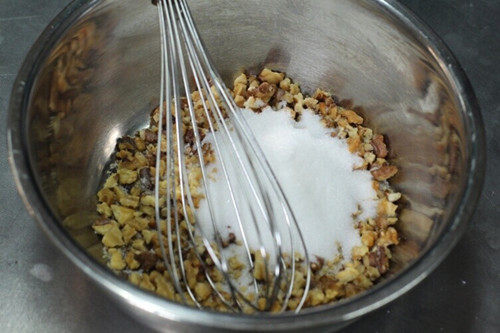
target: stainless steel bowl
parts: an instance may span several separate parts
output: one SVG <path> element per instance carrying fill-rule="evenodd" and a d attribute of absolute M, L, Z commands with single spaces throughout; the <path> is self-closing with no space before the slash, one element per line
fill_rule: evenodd
<path fill-rule="evenodd" d="M 12 170 L 26 207 L 49 236 L 72 261 L 133 315 L 152 327 L 163 330 L 184 329 L 224 329 L 275 330 L 313 328 L 338 328 L 400 296 L 425 278 L 447 254 L 461 235 L 479 197 L 483 178 L 485 153 L 483 128 L 479 111 L 471 88 L 461 69 L 443 43 L 413 15 L 392 0 L 222 1 L 189 1 L 199 29 L 218 70 L 229 83 L 235 71 L 245 68 L 251 71 L 266 66 L 285 71 L 308 91 L 318 86 L 333 91 L 342 101 L 363 113 L 371 126 L 389 137 L 393 161 L 401 170 L 393 185 L 404 193 L 404 205 L 398 227 L 404 238 L 394 251 L 392 269 L 386 279 L 367 292 L 334 305 L 308 309 L 297 315 L 254 316 L 232 315 L 199 310 L 172 303 L 136 288 L 114 274 L 102 264 L 99 241 L 89 227 L 95 215 L 95 194 L 118 137 L 135 131 L 146 124 L 149 112 L 158 102 L 159 78 L 159 42 L 156 12 L 147 0 L 76 0 L 56 18 L 40 37 L 25 60 L 14 87 L 9 111 L 8 140 Z"/>

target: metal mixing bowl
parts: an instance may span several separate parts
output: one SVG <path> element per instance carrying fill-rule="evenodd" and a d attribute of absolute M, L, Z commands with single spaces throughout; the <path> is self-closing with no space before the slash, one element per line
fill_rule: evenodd
<path fill-rule="evenodd" d="M 390 273 L 374 288 L 355 297 L 330 305 L 305 310 L 299 314 L 244 316 L 203 311 L 170 302 L 138 289 L 114 274 L 102 264 L 100 242 L 89 227 L 95 217 L 96 193 L 117 139 L 146 125 L 150 111 L 158 102 L 159 80 L 159 41 L 156 11 L 146 0 L 77 0 L 60 13 L 38 40 L 25 60 L 13 89 L 9 111 L 8 140 L 12 168 L 19 190 L 27 208 L 49 236 L 72 261 L 133 315 L 152 327 L 159 329 L 266 329 L 337 328 L 368 312 L 378 308 L 409 290 L 427 276 L 447 254 L 461 235 L 472 213 L 481 189 L 484 167 L 484 134 L 480 115 L 472 90 L 460 67 L 440 40 L 414 16 L 393 0 L 221 1 L 190 1 L 191 8 L 208 50 L 218 69 L 228 83 L 239 69 L 257 70 L 263 66 L 285 71 L 307 91 L 319 87 L 333 91 L 336 96 L 363 114 L 371 126 L 389 137 L 392 161 L 401 169 L 393 184 L 404 193 L 403 206 L 397 226 L 403 239 L 395 249 Z"/>

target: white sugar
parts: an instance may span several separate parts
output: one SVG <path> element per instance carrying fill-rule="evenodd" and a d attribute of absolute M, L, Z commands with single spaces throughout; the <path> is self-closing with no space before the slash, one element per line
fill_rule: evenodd
<path fill-rule="evenodd" d="M 362 170 L 352 170 L 363 163 L 361 158 L 349 152 L 347 144 L 344 140 L 330 136 L 332 130 L 324 127 L 319 117 L 306 109 L 298 123 L 292 120 L 288 112 L 282 110 L 276 111 L 267 106 L 259 115 L 247 109 L 241 111 L 268 160 L 290 203 L 307 245 L 309 257 L 314 260 L 314 255 L 329 259 L 334 258 L 338 253 L 338 245 L 342 250 L 342 254 L 345 260 L 350 260 L 352 248 L 361 244 L 360 236 L 355 227 L 356 222 L 353 216 L 361 207 L 362 213 L 357 220 L 376 216 L 376 194 L 372 186 L 372 177 L 370 172 Z M 228 190 L 221 171 L 220 159 L 216 158 L 217 162 L 208 168 L 216 174 L 209 183 L 209 187 L 218 227 L 224 238 L 232 231 L 241 241 L 241 235 Z M 197 212 L 198 221 L 206 235 L 212 235 L 207 201 L 203 199 Z M 259 244 L 255 229 L 245 227 L 250 247 L 256 248 Z M 217 132 L 216 137 L 225 152 L 230 146 L 221 133 Z M 241 207 L 243 224 L 250 223 L 251 215 L 248 210 Z M 263 234 L 263 242 L 268 246 L 273 239 Z M 294 232 L 294 248 L 298 251 L 300 243 Z M 236 192 L 237 202 L 243 201 L 244 195 Z M 209 134 L 204 141 L 213 143 L 214 138 Z M 231 179 L 237 183 L 240 179 Z M 235 186 L 237 192 L 241 187 Z"/>

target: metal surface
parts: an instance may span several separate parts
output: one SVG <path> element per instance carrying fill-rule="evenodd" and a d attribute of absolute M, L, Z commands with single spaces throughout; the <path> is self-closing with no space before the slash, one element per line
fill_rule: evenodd
<path fill-rule="evenodd" d="M 439 312 L 438 308 L 434 308 L 434 304 L 439 304 L 444 305 L 440 308 L 454 308 L 446 305 L 467 304 L 468 306 L 461 308 L 460 316 L 450 314 L 449 316 L 439 316 L 447 326 L 442 325 L 451 329 L 478 328 L 476 327 L 493 328 L 497 323 L 494 315 L 496 308 L 498 311 L 498 298 L 489 298 L 493 301 L 488 302 L 488 296 L 493 297 L 498 290 L 494 286 L 498 276 L 498 267 L 494 265 L 495 261 L 492 259 L 490 265 L 477 266 L 477 263 L 487 260 L 490 258 L 495 258 L 494 251 L 498 251 L 498 239 L 494 233 L 495 229 L 492 229 L 489 233 L 481 235 L 481 227 L 490 222 L 492 226 L 498 212 L 495 203 L 495 197 L 494 186 L 489 190 L 488 186 L 493 186 L 498 185 L 498 179 L 491 177 L 490 179 L 491 183 L 487 183 L 486 191 L 483 195 L 483 205 L 487 204 L 478 214 L 481 218 L 478 224 L 479 228 L 469 228 L 469 231 L 472 236 L 477 235 L 470 246 L 466 246 L 466 251 L 461 253 L 463 258 L 457 268 L 452 268 L 446 271 L 443 278 L 436 280 L 443 282 L 438 285 L 441 290 L 435 290 L 435 287 L 429 286 L 429 280 L 436 282 L 430 279 L 426 281 L 428 290 L 419 295 L 417 291 L 423 289 L 421 287 L 409 295 L 405 296 L 396 302 L 389 308 L 391 312 L 386 315 L 384 311 L 380 312 L 376 312 L 368 317 L 373 319 L 367 322 L 365 318 L 352 327 L 366 328 L 381 327 L 405 327 L 396 325 L 408 324 L 409 328 L 427 328 L 433 325 L 439 326 L 439 321 L 425 320 L 425 318 L 418 318 L 414 321 L 410 318 L 415 311 L 411 309 L 417 307 L 424 302 L 429 305 L 428 315 Z M 113 306 L 96 306 L 93 304 L 100 304 L 98 295 L 96 291 L 86 291 L 85 288 L 93 288 L 84 282 L 83 287 L 73 289 L 70 294 L 75 295 L 75 291 L 82 291 L 81 301 L 75 301 L 75 305 L 89 305 L 80 311 L 81 316 L 73 316 L 75 309 L 69 312 L 64 312 L 65 307 L 60 305 L 54 295 L 59 295 L 57 290 L 67 288 L 64 284 L 58 285 L 51 289 L 51 283 L 54 283 L 62 275 L 68 274 L 64 268 L 56 265 L 57 261 L 51 265 L 53 269 L 57 269 L 57 274 L 53 274 L 53 281 L 45 284 L 44 287 L 34 288 L 22 288 L 30 278 L 28 271 L 34 263 L 41 261 L 39 256 L 41 253 L 33 253 L 29 251 L 33 249 L 44 249 L 43 245 L 36 247 L 37 244 L 26 243 L 26 241 L 32 239 L 38 235 L 35 229 L 20 228 L 17 224 L 9 224 L 10 221 L 16 221 L 13 214 L 12 219 L 8 219 L 6 224 L 2 224 L 2 236 L 7 235 L 2 240 L 9 238 L 14 239 L 17 235 L 30 230 L 33 232 L 32 237 L 23 237 L 22 247 L 16 246 L 13 241 L 8 243 L 8 261 L 2 257 L 2 265 L 7 262 L 7 267 L 6 271 L 9 278 L 4 280 L 11 281 L 15 281 L 14 277 L 19 276 L 23 282 L 20 287 L 16 287 L 15 282 L 11 282 L 11 288 L 2 288 L 2 293 L 5 292 L 6 296 L 2 298 L 2 314 L 8 314 L 8 323 L 26 328 L 31 326 L 24 326 L 24 323 L 32 321 L 31 318 L 38 316 L 46 318 L 49 323 L 51 318 L 61 318 L 56 322 L 65 325 L 75 325 L 79 323 L 91 325 L 89 329 L 99 327 L 98 325 L 120 325 L 118 320 L 113 320 L 111 323 L 106 321 L 103 317 L 110 318 L 103 314 Z M 484 63 L 477 63 L 476 53 L 470 51 L 473 56 L 471 59 L 472 68 L 476 69 L 480 69 L 490 61 L 492 66 L 490 71 L 486 70 L 480 74 L 491 75 L 491 79 L 487 82 L 485 91 L 480 91 L 479 94 L 488 98 L 488 87 L 492 93 L 496 87 L 496 83 L 495 68 L 492 60 L 487 57 L 480 57 Z M 459 285 L 461 289 L 474 288 L 473 282 L 477 283 L 474 290 L 484 297 L 470 297 L 462 298 L 460 293 L 448 292 L 454 290 L 451 284 L 455 277 L 461 276 L 462 273 L 469 277 L 464 279 Z M 17 298 L 24 300 L 24 305 L 37 307 L 34 309 L 27 309 L 17 306 L 7 306 L 6 300 L 13 298 L 11 295 L 27 295 L 37 300 L 36 295 L 38 295 L 32 291 L 36 289 L 38 293 L 46 293 L 44 297 L 38 298 L 39 302 L 34 302 L 21 296 Z M 35 276 L 47 280 L 47 272 L 37 266 L 32 272 Z M 14 260 L 17 251 L 22 251 L 27 254 L 22 263 L 16 264 Z M 492 39 L 488 49 L 492 58 L 497 50 L 494 49 L 496 40 L 492 37 Z M 475 305 L 481 310 L 475 313 L 473 317 L 468 315 L 467 310 Z M 486 105 L 491 108 L 492 104 L 496 109 L 489 110 L 498 110 L 498 102 L 493 99 Z M 25 320 L 16 320 L 22 312 L 31 314 Z M 487 126 L 493 127 L 498 120 L 493 116 Z M 42 306 L 45 297 L 54 306 Z M 24 219 L 26 227 L 32 226 L 31 221 Z M 483 20 L 487 20 L 489 16 L 487 11 L 486 15 L 481 15 Z M 73 278 L 69 281 L 73 283 L 80 281 L 78 278 Z M 63 302 L 69 302 L 70 298 L 62 297 Z M 72 318 L 72 322 L 68 323 L 63 319 Z M 494 18 L 493 11 L 489 10 L 489 15 Z M 487 25 L 483 31 L 488 31 L 491 27 Z M 468 296 L 474 295 L 474 292 L 464 293 Z M 26 15 L 26 5 L 21 12 Z M 76 328 L 76 326 L 62 326 L 65 328 Z M 400 313 L 401 309 L 407 309 L 407 312 Z M 11 212 L 7 212 L 6 218 L 10 217 Z M 471 270 L 466 267 L 476 267 L 477 269 Z M 398 315 L 393 317 L 390 313 L 398 313 Z M 488 2 L 481 3 L 487 8 Z M 75 322 L 73 318 L 78 317 L 79 321 Z M 471 23 L 477 24 L 470 17 Z M 492 135 L 489 142 L 494 142 Z M 85 298 L 89 294 L 93 295 L 89 298 Z M 19 211 L 20 216 L 23 216 L 23 212 Z M 495 147 L 489 147 L 492 149 L 499 150 Z M 47 325 L 47 329 L 54 328 Z M 9 179 L 6 179 L 6 183 L 9 184 Z M 81 276 L 75 273 L 76 277 Z M 0 21 L 3 25 L 5 21 Z M 496 172 L 495 167 L 492 172 Z M 70 271 L 73 266 L 69 266 Z M 84 325 L 82 330 L 86 330 Z M 417 293 L 417 296 L 411 296 Z M 422 295 L 428 297 L 419 297 Z M 16 207 L 13 203 L 12 207 Z M 22 279 L 23 275 L 26 279 Z M 104 300 L 104 304 L 108 304 Z M 36 240 L 39 242 L 43 240 Z M 427 318 L 434 318 L 430 316 Z"/>

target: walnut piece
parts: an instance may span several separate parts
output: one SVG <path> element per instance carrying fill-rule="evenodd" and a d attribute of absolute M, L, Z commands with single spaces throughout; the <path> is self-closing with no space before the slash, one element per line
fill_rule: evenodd
<path fill-rule="evenodd" d="M 123 270 L 126 266 L 122 253 L 120 249 L 109 249 L 110 259 L 108 263 L 109 267 L 116 270 Z"/>
<path fill-rule="evenodd" d="M 364 119 L 355 112 L 351 110 L 342 110 L 341 113 L 342 116 L 346 117 L 347 121 L 352 124 L 362 124 Z"/>
<path fill-rule="evenodd" d="M 390 165 L 384 165 L 379 168 L 375 170 L 371 171 L 372 174 L 374 178 L 378 181 L 383 181 L 388 179 L 392 177 L 398 172 L 398 168 L 396 166 Z"/>
<path fill-rule="evenodd" d="M 384 142 L 384 137 L 381 135 L 377 135 L 372 139 L 371 144 L 373 147 L 374 152 L 376 156 L 380 158 L 384 158 L 387 156 L 388 152 L 387 148 Z"/>
<path fill-rule="evenodd" d="M 135 259 L 140 263 L 140 267 L 145 271 L 150 271 L 156 264 L 158 258 L 156 254 L 148 251 L 144 251 L 139 254 L 135 255 Z"/>
<path fill-rule="evenodd" d="M 281 82 L 284 78 L 284 73 L 274 72 L 266 68 L 264 69 L 263 69 L 259 75 L 259 78 L 263 81 L 273 84 L 277 84 Z"/>
<path fill-rule="evenodd" d="M 386 159 L 388 149 L 382 136 L 363 126 L 363 118 L 354 111 L 351 104 L 339 102 L 338 106 L 330 93 L 318 88 L 311 97 L 302 91 L 298 83 L 294 82 L 284 74 L 265 68 L 258 76 L 243 74 L 236 76 L 231 94 L 239 107 L 246 107 L 259 114 L 265 107 L 281 109 L 297 122 L 301 115 L 309 110 L 320 117 L 324 126 L 331 129 L 331 136 L 345 140 L 350 151 L 363 159 L 363 163 L 355 168 L 361 170 L 370 170 L 374 178 L 373 188 L 377 194 L 378 205 L 375 218 L 357 221 L 360 211 L 352 216 L 361 237 L 361 245 L 352 248 L 351 260 L 344 262 L 341 256 L 334 258 L 318 258 L 309 265 L 312 273 L 311 287 L 304 306 L 314 306 L 328 303 L 354 295 L 369 288 L 389 269 L 392 245 L 399 243 L 399 235 L 394 225 L 398 220 L 396 203 L 402 195 L 390 189 L 385 181 L 398 172 Z M 154 190 L 159 114 L 159 107 L 150 114 L 150 128 L 138 131 L 135 135 L 119 139 L 116 148 L 116 171 L 110 175 L 97 195 L 97 208 L 100 218 L 94 221 L 92 228 L 101 238 L 109 267 L 126 275 L 131 283 L 171 300 L 178 301 L 180 297 L 173 285 L 161 256 L 160 240 L 167 246 L 167 216 L 166 203 L 167 179 L 159 179 L 159 199 L 160 221 L 156 220 Z M 205 277 L 207 273 L 223 296 L 230 300 L 230 294 L 223 290 L 224 275 L 215 266 L 213 261 L 201 242 L 189 247 L 186 242 L 188 223 L 195 224 L 194 213 L 190 208 L 186 210 L 189 219 L 180 217 L 180 238 L 187 284 L 203 307 L 227 311 Z M 204 198 L 203 191 L 199 191 L 203 179 L 194 145 L 195 133 L 190 121 L 187 99 L 181 96 L 180 100 L 187 166 L 189 173 L 187 178 L 195 209 Z M 304 258 L 296 252 L 294 280 L 287 310 L 295 310 L 304 294 L 306 282 L 306 270 Z M 208 131 L 203 105 L 207 98 L 207 91 L 195 91 L 191 93 L 195 114 L 200 118 L 198 122 L 198 133 L 202 140 Z M 278 312 L 282 306 L 280 298 L 273 304 L 267 304 L 265 296 L 253 294 L 247 285 L 241 289 L 260 309 Z M 251 253 L 254 268 L 250 273 L 259 281 L 266 281 L 266 260 L 258 250 Z M 249 272 L 248 262 L 234 256 L 228 259 L 229 274 L 234 280 Z M 211 144 L 204 143 L 201 150 L 206 164 L 214 163 L 216 155 Z M 164 175 L 166 171 L 165 155 L 167 144 L 166 139 L 161 142 L 160 174 Z M 227 239 L 222 239 L 222 247 L 243 245 L 232 232 Z M 210 89 L 225 116 L 227 114 L 215 89 L 211 85 Z M 181 192 L 177 183 L 175 190 L 177 203 L 180 208 Z M 220 256 L 219 249 L 215 247 L 216 256 Z M 177 243 L 177 235 L 173 234 L 173 241 Z M 291 259 L 290 253 L 285 253 L 285 258 Z M 176 243 L 173 250 L 178 252 Z"/>
<path fill-rule="evenodd" d="M 124 245 L 124 242 L 122 233 L 119 228 L 116 224 L 113 224 L 104 234 L 103 239 L 102 237 L 102 242 L 105 246 L 110 247 L 110 248 Z"/>
<path fill-rule="evenodd" d="M 383 274 L 387 271 L 388 267 L 389 261 L 385 252 L 384 248 L 377 246 L 369 255 L 369 259 L 370 265 L 377 268 L 381 274 Z"/>

